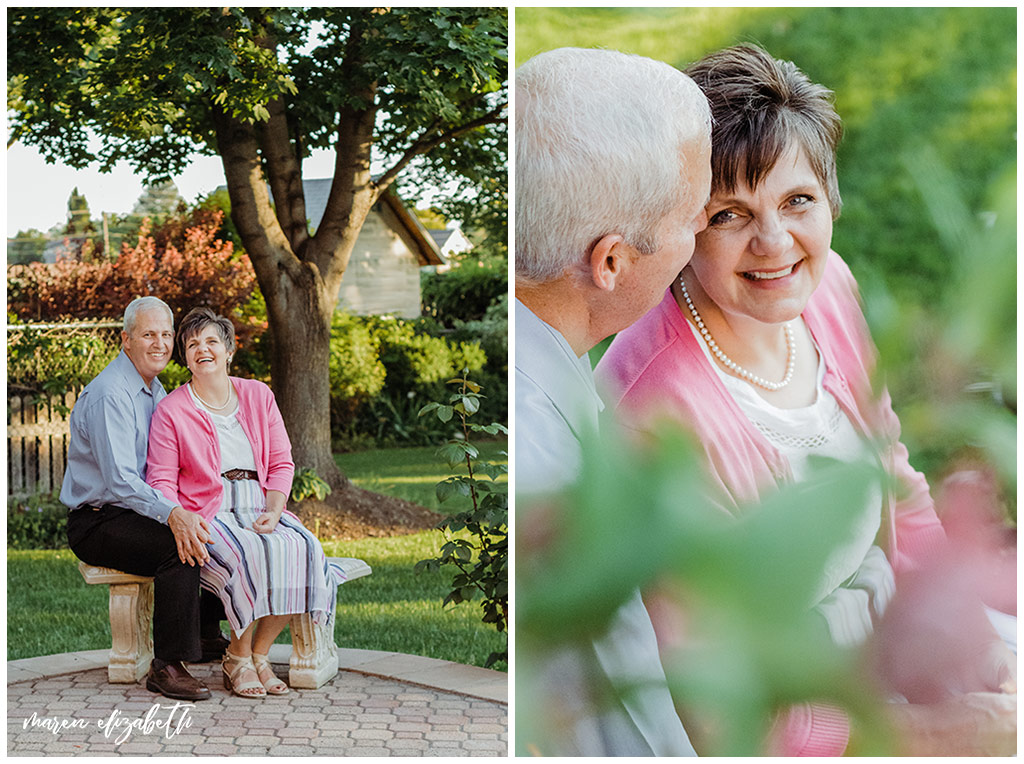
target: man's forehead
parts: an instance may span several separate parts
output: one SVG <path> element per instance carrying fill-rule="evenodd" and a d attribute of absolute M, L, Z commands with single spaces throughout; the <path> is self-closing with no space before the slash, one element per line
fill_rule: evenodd
<path fill-rule="evenodd" d="M 163 308 L 156 307 L 140 310 L 135 321 L 135 327 L 137 331 L 147 328 L 164 328 L 173 329 L 171 318 Z"/>

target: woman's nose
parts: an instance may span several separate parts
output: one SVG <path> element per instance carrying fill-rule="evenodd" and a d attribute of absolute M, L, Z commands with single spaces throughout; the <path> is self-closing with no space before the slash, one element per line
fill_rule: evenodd
<path fill-rule="evenodd" d="M 770 216 L 759 223 L 758 230 L 751 243 L 751 248 L 754 254 L 765 257 L 771 257 L 785 253 L 792 246 L 793 240 L 783 221 L 777 216 Z"/>

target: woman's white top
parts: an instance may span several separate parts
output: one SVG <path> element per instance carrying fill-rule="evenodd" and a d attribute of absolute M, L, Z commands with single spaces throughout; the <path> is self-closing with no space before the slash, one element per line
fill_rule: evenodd
<path fill-rule="evenodd" d="M 724 371 L 714 359 L 702 336 L 691 323 L 687 322 L 712 366 L 730 394 L 751 422 L 788 461 L 795 481 L 799 482 L 809 479 L 813 472 L 812 458 L 825 457 L 847 463 L 862 462 L 870 458 L 870 451 L 834 397 L 824 387 L 825 366 L 819 351 L 818 358 L 815 401 L 808 406 L 789 409 L 778 408 L 764 399 L 751 384 Z M 875 481 L 869 487 L 865 504 L 850 535 L 830 556 L 814 598 L 815 608 L 825 616 L 835 641 L 844 645 L 858 644 L 871 633 L 873 618 L 881 615 L 893 592 L 894 586 L 892 570 L 881 549 L 874 544 L 881 522 L 882 492 L 880 482 Z"/>
<path fill-rule="evenodd" d="M 256 464 L 251 444 L 237 418 L 238 407 L 237 401 L 233 411 L 223 415 L 212 412 L 202 404 L 191 385 L 187 385 L 194 404 L 198 409 L 209 415 L 215 426 L 219 444 L 221 457 L 221 473 L 233 469 L 256 470 Z"/>

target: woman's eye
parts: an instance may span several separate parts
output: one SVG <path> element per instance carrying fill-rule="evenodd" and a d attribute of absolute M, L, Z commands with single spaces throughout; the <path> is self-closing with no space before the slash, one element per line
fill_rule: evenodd
<path fill-rule="evenodd" d="M 803 194 L 794 196 L 790 200 L 790 207 L 800 207 L 814 202 L 814 198 L 809 195 Z"/>
<path fill-rule="evenodd" d="M 709 218 L 709 226 L 719 226 L 730 222 L 736 218 L 736 215 L 730 210 L 723 210 L 716 213 Z"/>

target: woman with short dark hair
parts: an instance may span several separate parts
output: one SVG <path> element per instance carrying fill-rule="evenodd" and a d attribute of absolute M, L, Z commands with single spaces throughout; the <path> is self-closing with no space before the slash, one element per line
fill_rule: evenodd
<path fill-rule="evenodd" d="M 616 338 L 598 366 L 597 376 L 617 413 L 634 424 L 664 415 L 682 422 L 699 437 L 716 499 L 725 512 L 738 517 L 784 484 L 809 478 L 815 458 L 825 457 L 842 462 L 880 461 L 893 480 L 871 484 L 851 536 L 831 554 L 813 603 L 837 645 L 853 647 L 865 642 L 895 592 L 895 572 L 912 569 L 945 543 L 925 478 L 911 467 L 887 391 L 872 390 L 874 351 L 850 269 L 831 248 L 832 225 L 840 210 L 835 154 L 843 130 L 827 89 L 810 81 L 794 64 L 777 60 L 758 47 L 739 46 L 709 55 L 686 70 L 708 98 L 712 111 L 712 185 L 707 228 L 696 236 L 695 254 L 658 306 Z M 851 731 L 841 709 L 814 704 L 790 712 L 780 734 L 783 755 L 838 755 L 844 752 Z M 893 716 L 914 736 L 920 719 L 902 719 L 897 705 Z M 1004 652 L 991 676 L 1011 672 Z M 923 729 L 930 742 L 940 739 L 935 729 Z M 998 682 L 983 689 L 998 692 Z"/>
<path fill-rule="evenodd" d="M 149 437 L 147 482 L 184 508 L 199 514 L 210 524 L 209 560 L 202 566 L 200 584 L 220 597 L 231 628 L 231 641 L 223 660 L 224 686 L 242 697 L 257 698 L 288 693 L 288 686 L 273 673 L 267 656 L 269 648 L 293 614 L 311 612 L 314 622 L 332 626 L 337 585 L 344 579 L 340 570 L 329 564 L 319 542 L 286 507 L 294 472 L 289 439 L 271 389 L 261 382 L 227 375 L 235 348 L 234 328 L 230 321 L 206 308 L 193 309 L 180 323 L 175 344 L 192 375 L 190 381 L 165 397 L 154 412 Z"/>

